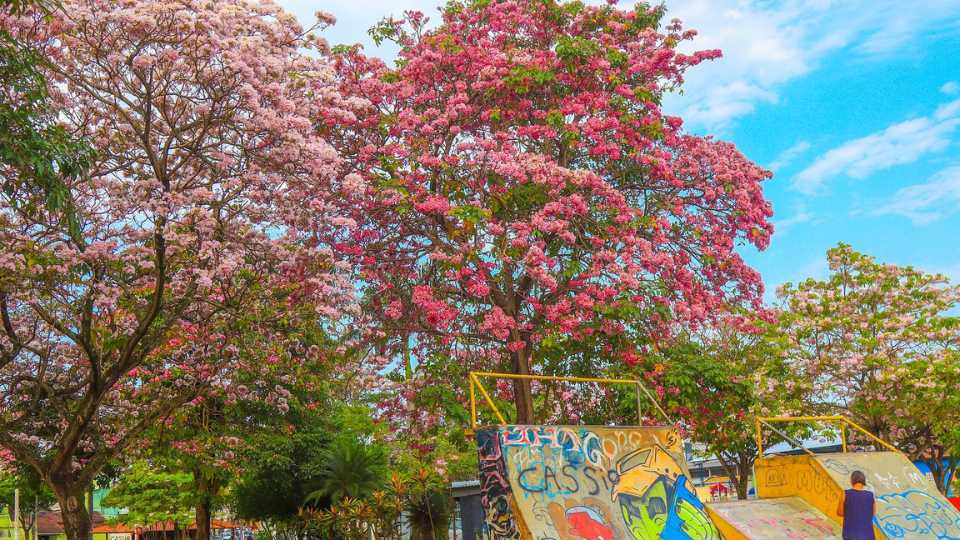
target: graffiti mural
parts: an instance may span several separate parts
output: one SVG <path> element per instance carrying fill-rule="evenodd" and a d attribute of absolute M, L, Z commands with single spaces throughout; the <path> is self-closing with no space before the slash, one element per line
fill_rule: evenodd
<path fill-rule="evenodd" d="M 479 477 L 481 485 L 481 505 L 483 509 L 487 536 L 494 540 L 519 540 L 520 538 L 513 514 L 512 495 L 500 444 L 499 434 L 493 430 L 481 430 L 477 434 L 479 465 Z"/>
<path fill-rule="evenodd" d="M 481 477 L 488 473 L 500 475 L 489 481 L 481 478 L 482 488 L 491 487 L 489 494 L 485 491 L 488 525 L 498 539 L 522 538 L 568 540 L 720 540 L 719 533 L 709 518 L 703 505 L 696 497 L 687 476 L 680 437 L 667 428 L 623 428 L 544 426 L 510 426 L 478 432 L 478 445 L 481 449 Z M 496 468 L 490 461 L 490 456 L 499 458 Z M 510 485 L 507 493 L 498 477 Z M 510 517 L 515 525 L 511 528 L 504 523 Z M 495 502 L 504 499 L 507 503 L 496 507 Z"/>
<path fill-rule="evenodd" d="M 877 526 L 890 538 L 905 538 L 928 537 L 940 540 L 960 540 L 960 513 L 947 501 L 932 496 L 927 492 L 911 489 L 902 492 L 878 496 L 878 507 Z"/>
<path fill-rule="evenodd" d="M 891 452 L 833 454 L 817 458 L 824 469 L 841 487 L 849 487 L 849 474 L 855 470 L 863 470 L 867 479 L 867 488 L 874 492 L 877 498 L 876 527 L 889 539 L 912 539 L 960 540 L 960 514 L 938 490 L 929 478 L 924 475 L 903 455 Z"/>

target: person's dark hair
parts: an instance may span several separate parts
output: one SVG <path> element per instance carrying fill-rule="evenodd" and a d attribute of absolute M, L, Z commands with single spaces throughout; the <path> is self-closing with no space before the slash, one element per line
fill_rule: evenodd
<path fill-rule="evenodd" d="M 850 479 L 852 485 L 861 484 L 866 485 L 866 479 L 865 475 L 862 471 L 856 470 L 851 474 Z"/>

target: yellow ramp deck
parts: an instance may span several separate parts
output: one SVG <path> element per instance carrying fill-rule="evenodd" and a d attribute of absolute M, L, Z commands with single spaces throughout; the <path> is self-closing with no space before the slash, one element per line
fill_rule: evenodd
<path fill-rule="evenodd" d="M 841 540 L 841 532 L 839 524 L 799 497 L 786 497 L 781 498 L 712 503 L 706 505 L 708 512 L 726 540 L 809 540 L 813 539 L 834 540 Z"/>
<path fill-rule="evenodd" d="M 497 540 L 720 540 L 720 533 L 709 517 L 703 504 L 696 498 L 684 458 L 681 437 L 669 428 L 622 428 L 579 426 L 505 426 L 477 430 L 480 464 L 481 502 L 484 508 L 488 537 Z"/>
<path fill-rule="evenodd" d="M 833 520 L 843 490 L 848 488 L 850 474 L 857 469 L 864 472 L 867 479 L 867 488 L 875 493 L 877 500 L 876 528 L 879 534 L 888 539 L 923 540 L 960 540 L 960 514 L 939 492 L 931 481 L 926 477 L 903 455 L 895 452 L 858 452 L 792 456 L 776 456 L 759 459 L 755 466 L 758 496 L 765 498 L 799 496 Z"/>

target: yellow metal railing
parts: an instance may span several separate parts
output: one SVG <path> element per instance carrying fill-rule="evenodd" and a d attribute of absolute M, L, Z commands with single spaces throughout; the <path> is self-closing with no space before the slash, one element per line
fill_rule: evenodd
<path fill-rule="evenodd" d="M 647 397 L 667 423 L 673 422 L 656 400 L 639 380 L 603 378 L 550 376 L 489 372 L 470 372 L 469 376 L 470 394 L 471 430 L 476 430 L 478 424 L 477 419 L 477 390 L 502 426 L 509 424 L 504 416 L 481 381 L 481 377 L 500 379 L 548 381 L 580 383 L 591 383 L 635 386 L 637 394 L 638 422 L 642 424 L 643 419 L 642 394 Z"/>
<path fill-rule="evenodd" d="M 765 425 L 775 431 L 780 432 L 771 423 L 803 422 L 822 422 L 837 425 L 840 431 L 842 450 L 845 454 L 848 450 L 847 431 L 848 427 L 858 431 L 887 449 L 902 454 L 900 450 L 844 416 L 795 416 L 791 417 L 756 417 L 756 440 L 758 448 L 758 457 L 763 458 L 762 426 Z M 807 448 L 800 447 L 809 454 L 813 454 Z"/>

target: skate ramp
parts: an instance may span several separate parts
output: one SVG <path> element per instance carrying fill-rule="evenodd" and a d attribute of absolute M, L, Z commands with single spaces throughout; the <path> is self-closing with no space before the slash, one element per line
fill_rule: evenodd
<path fill-rule="evenodd" d="M 864 471 L 867 479 L 867 488 L 874 492 L 877 498 L 877 511 L 875 521 L 877 532 L 887 539 L 930 540 L 960 540 L 960 514 L 926 477 L 904 455 L 894 452 L 821 453 L 814 456 L 778 456 L 759 459 L 755 465 L 758 495 L 762 498 L 799 496 L 833 520 L 843 490 L 849 487 L 849 475 L 856 470 Z"/>
<path fill-rule="evenodd" d="M 707 503 L 706 508 L 725 540 L 808 540 L 812 539 L 841 540 L 841 526 L 798 496 L 782 498 L 713 503 Z"/>
<path fill-rule="evenodd" d="M 481 502 L 484 508 L 488 537 L 497 540 L 720 540 L 720 533 L 709 517 L 703 504 L 696 498 L 683 455 L 682 440 L 676 432 L 668 428 L 624 428 L 569 426 L 505 426 L 478 430 L 477 435 L 480 462 Z"/>

